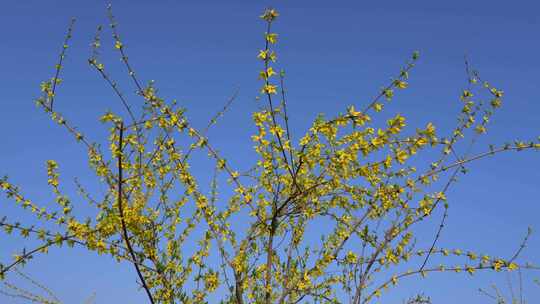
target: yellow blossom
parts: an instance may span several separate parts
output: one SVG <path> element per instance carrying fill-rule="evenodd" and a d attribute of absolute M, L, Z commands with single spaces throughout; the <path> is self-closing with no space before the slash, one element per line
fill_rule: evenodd
<path fill-rule="evenodd" d="M 276 94 L 277 92 L 277 87 L 275 85 L 267 84 L 263 86 L 262 93 L 271 94 Z"/>
<path fill-rule="evenodd" d="M 279 16 L 279 13 L 274 9 L 267 9 L 260 17 L 265 20 L 270 22 L 271 21 L 272 21 Z"/>
<path fill-rule="evenodd" d="M 269 33 L 267 34 L 266 35 L 266 40 L 271 44 L 275 44 L 277 41 L 277 37 L 279 36 L 275 33 Z"/>
<path fill-rule="evenodd" d="M 399 80 L 396 80 L 394 83 L 395 87 L 399 88 L 400 89 L 404 89 L 408 87 L 408 86 L 407 82 Z"/>

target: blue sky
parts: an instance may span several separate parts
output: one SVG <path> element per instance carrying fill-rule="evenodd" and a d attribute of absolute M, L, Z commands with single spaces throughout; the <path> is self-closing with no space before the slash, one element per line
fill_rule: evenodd
<path fill-rule="evenodd" d="M 503 108 L 494 117 L 487 137 L 475 147 L 480 152 L 490 143 L 501 143 L 515 139 L 533 139 L 540 135 L 538 73 L 540 69 L 540 5 L 535 1 L 456 1 L 439 1 L 302 1 L 112 1 L 120 26 L 120 31 L 131 60 L 143 80 L 155 80 L 163 97 L 176 99 L 186 107 L 194 124 L 202 127 L 238 87 L 239 95 L 229 112 L 210 133 L 210 139 L 232 163 L 242 168 L 246 159 L 252 159 L 250 112 L 257 109 L 258 73 L 260 64 L 255 57 L 263 42 L 264 25 L 257 16 L 269 4 L 282 12 L 274 30 L 280 34 L 278 53 L 280 66 L 285 69 L 293 127 L 301 133 L 319 112 L 331 114 L 345 110 L 347 105 L 364 105 L 395 74 L 415 49 L 420 51 L 422 57 L 411 75 L 410 88 L 397 96 L 388 108 L 389 113 L 403 113 L 412 131 L 432 120 L 441 132 L 450 132 L 460 107 L 458 96 L 466 83 L 463 60 L 465 53 L 483 77 L 506 92 Z M 65 181 L 77 177 L 99 191 L 86 165 L 85 151 L 35 107 L 33 100 L 39 95 L 39 82 L 51 77 L 66 27 L 71 17 L 78 18 L 65 66 L 64 83 L 58 92 L 57 108 L 90 136 L 98 140 L 106 135 L 106 130 L 95 121 L 107 109 L 120 109 L 117 101 L 101 79 L 86 63 L 97 24 L 107 24 L 104 1 L 21 1 L 3 0 L 0 15 L 0 72 L 2 116 L 0 123 L 0 175 L 7 174 L 35 199 L 52 199 L 46 184 L 45 160 L 57 158 Z M 451 209 L 440 243 L 503 256 L 511 255 L 530 225 L 539 232 L 540 153 L 522 152 L 495 156 L 469 165 L 470 172 L 448 193 Z M 65 303 L 81 303 L 95 291 L 97 303 L 140 303 L 144 294 L 136 292 L 135 275 L 130 265 L 116 263 L 83 250 L 52 249 L 49 255 L 36 257 L 26 268 L 27 272 L 49 285 Z M 422 291 L 439 303 L 490 303 L 488 298 L 479 296 L 476 290 L 493 282 L 505 287 L 505 274 L 485 273 L 470 279 L 466 274 L 432 275 L 420 284 L 415 278 L 383 299 L 381 303 L 400 303 L 402 299 Z M 113 50 L 110 38 L 104 34 L 104 61 L 127 93 L 133 91 Z M 14 250 L 31 245 L 16 238 L 0 235 L 0 261 L 6 261 Z M 540 263 L 540 235 L 533 234 L 522 256 L 525 261 Z M 525 272 L 525 293 L 531 303 L 540 298 L 540 288 L 529 283 L 539 273 Z M 7 215 L 21 221 L 34 221 L 2 198 L 0 216 Z M 436 223 L 422 232 L 428 237 Z M 0 303 L 11 303 L 10 299 L 0 297 Z"/>

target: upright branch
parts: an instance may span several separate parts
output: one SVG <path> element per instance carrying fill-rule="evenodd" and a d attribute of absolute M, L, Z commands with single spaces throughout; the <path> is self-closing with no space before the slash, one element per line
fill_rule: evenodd
<path fill-rule="evenodd" d="M 72 37 L 73 27 L 75 23 L 76 19 L 72 18 L 68 27 L 68 30 L 63 43 L 61 52 L 60 53 L 58 61 L 55 67 L 55 75 L 48 84 L 47 92 L 49 99 L 49 105 L 52 112 L 53 108 L 57 84 L 61 82 L 61 79 L 59 78 L 63 65 L 66 53 L 66 50 L 69 46 L 69 42 Z M 44 83 L 42 86 L 42 91 L 43 89 Z M 52 88 L 50 87 L 52 82 Z"/>
<path fill-rule="evenodd" d="M 133 264 L 136 270 L 137 274 L 146 293 L 151 304 L 155 303 L 151 292 L 141 271 L 139 267 L 138 259 L 132 247 L 126 225 L 124 216 L 123 203 L 123 164 L 122 160 L 123 154 L 123 145 L 124 147 L 123 136 L 124 131 L 123 124 L 121 121 L 118 127 L 119 135 L 119 147 L 117 155 L 118 165 L 117 164 L 118 172 L 118 195 L 117 200 L 121 223 L 122 229 L 123 238 L 126 244 L 129 253 L 131 257 L 134 262 Z"/>

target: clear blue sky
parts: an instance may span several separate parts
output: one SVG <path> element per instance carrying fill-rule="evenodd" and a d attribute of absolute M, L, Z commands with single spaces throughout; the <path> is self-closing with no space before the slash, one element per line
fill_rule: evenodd
<path fill-rule="evenodd" d="M 532 139 L 539 135 L 540 92 L 539 87 L 540 55 L 540 4 L 536 1 L 342 1 L 338 3 L 326 1 L 112 1 L 130 59 L 143 80 L 155 79 L 163 97 L 176 99 L 186 107 L 196 125 L 203 126 L 238 87 L 239 95 L 228 114 L 210 134 L 210 139 L 233 164 L 246 168 L 244 160 L 252 158 L 250 112 L 256 109 L 257 77 L 260 64 L 256 59 L 257 50 L 262 47 L 263 24 L 257 17 L 269 4 L 282 12 L 275 29 L 280 35 L 278 60 L 286 72 L 290 111 L 296 130 L 303 131 L 318 112 L 335 113 L 352 104 L 363 105 L 394 75 L 414 50 L 421 50 L 421 60 L 411 75 L 410 88 L 397 96 L 387 111 L 405 114 L 412 130 L 432 120 L 443 134 L 452 128 L 460 106 L 458 96 L 465 84 L 463 57 L 465 52 L 484 78 L 505 91 L 505 101 L 502 110 L 495 115 L 487 138 L 479 143 L 476 150 L 481 152 L 488 143 L 499 143 L 517 138 Z M 94 139 L 105 138 L 105 130 L 96 124 L 97 118 L 108 108 L 119 109 L 117 100 L 96 73 L 88 67 L 89 45 L 98 24 L 107 24 L 104 1 L 25 1 L 3 0 L 0 15 L 0 87 L 2 115 L 0 121 L 0 175 L 7 174 L 36 200 L 52 200 L 46 184 L 45 160 L 58 159 L 65 182 L 76 176 L 97 190 L 86 164 L 85 151 L 35 107 L 33 100 L 39 95 L 39 82 L 51 77 L 67 24 L 72 16 L 78 19 L 65 67 L 64 83 L 58 91 L 57 108 Z M 540 263 L 540 153 L 523 152 L 500 155 L 471 164 L 471 173 L 463 177 L 448 194 L 450 206 L 449 217 L 440 244 L 469 249 L 504 257 L 511 256 L 530 224 L 535 230 L 521 260 Z M 65 303 L 81 303 L 95 290 L 97 303 L 143 303 L 144 295 L 136 290 L 135 275 L 130 265 L 113 263 L 110 259 L 80 250 L 52 249 L 49 255 L 36 257 L 25 270 L 53 289 Z M 383 299 L 382 303 L 401 303 L 402 299 L 422 291 L 433 298 L 436 304 L 465 303 L 492 303 L 475 290 L 495 282 L 505 289 L 505 274 L 484 273 L 472 278 L 465 274 L 434 274 L 420 283 L 414 278 Z M 104 59 L 127 93 L 133 90 L 125 80 L 125 74 L 112 48 L 110 37 L 104 40 Z M 0 234 L 0 261 L 6 262 L 13 251 L 33 244 Z M 525 294 L 531 303 L 540 300 L 540 288 L 529 283 L 539 273 L 525 272 Z M 34 221 L 1 197 L 0 213 L 23 221 Z M 435 223 L 421 233 L 430 236 Z M 0 297 L 0 303 L 12 303 L 10 299 Z"/>

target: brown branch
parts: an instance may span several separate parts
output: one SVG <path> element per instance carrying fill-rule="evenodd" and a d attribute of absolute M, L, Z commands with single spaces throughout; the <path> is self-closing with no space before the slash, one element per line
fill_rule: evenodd
<path fill-rule="evenodd" d="M 54 98 L 54 97 L 56 86 L 59 80 L 58 78 L 60 74 L 60 70 L 62 69 L 62 64 L 65 57 L 65 52 L 68 46 L 69 41 L 72 36 L 72 32 L 74 24 L 76 20 L 75 18 L 72 18 L 70 22 L 66 36 L 64 42 L 62 46 L 62 50 L 60 54 L 58 64 L 57 62 L 56 68 L 55 75 L 53 79 L 52 94 L 50 98 L 50 106 L 51 112 L 53 108 Z"/>
<path fill-rule="evenodd" d="M 125 241 L 130 255 L 135 263 L 133 263 L 136 270 L 138 276 L 143 286 L 150 301 L 150 303 L 155 304 L 153 297 L 139 268 L 135 254 L 130 242 L 124 216 L 122 202 L 122 188 L 123 182 L 122 177 L 123 169 L 122 171 L 123 137 L 123 124 L 121 121 L 119 129 L 119 142 L 118 165 L 118 205 L 120 214 L 120 218 L 122 227 L 123 237 Z"/>
<path fill-rule="evenodd" d="M 273 243 L 275 234 L 277 227 L 277 222 L 276 203 L 273 206 L 274 213 L 271 221 L 271 225 L 269 233 L 269 238 L 267 248 L 266 274 L 265 293 L 265 304 L 271 304 L 271 274 L 273 254 Z"/>

